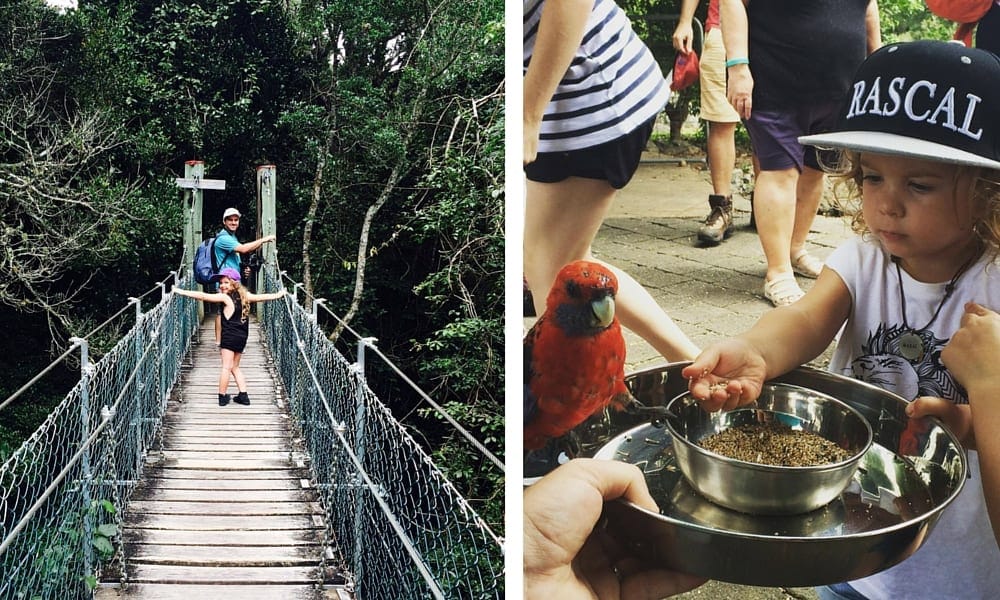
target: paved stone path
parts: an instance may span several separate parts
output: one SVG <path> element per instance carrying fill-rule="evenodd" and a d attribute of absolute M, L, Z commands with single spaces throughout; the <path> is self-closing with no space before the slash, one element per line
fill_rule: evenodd
<path fill-rule="evenodd" d="M 766 263 L 755 231 L 748 227 L 750 208 L 748 200 L 734 195 L 736 232 L 719 246 L 708 247 L 698 244 L 696 233 L 708 211 L 707 196 L 711 189 L 707 171 L 665 163 L 642 164 L 633 179 L 619 194 L 594 244 L 595 255 L 623 269 L 644 285 L 684 331 L 700 346 L 745 330 L 771 307 L 762 290 Z M 814 255 L 823 259 L 851 233 L 845 218 L 817 215 L 807 246 Z M 663 362 L 663 358 L 639 337 L 627 332 L 629 371 Z M 808 289 L 814 280 L 798 277 L 801 288 Z M 811 364 L 824 367 L 826 358 L 821 357 Z"/>

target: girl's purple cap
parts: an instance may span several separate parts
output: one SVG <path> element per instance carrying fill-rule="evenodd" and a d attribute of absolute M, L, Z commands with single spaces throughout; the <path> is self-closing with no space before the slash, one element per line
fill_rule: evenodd
<path fill-rule="evenodd" d="M 232 268 L 226 267 L 228 268 L 223 268 L 220 272 L 212 276 L 212 281 L 217 282 L 223 277 L 226 277 L 236 282 L 240 282 L 241 279 L 238 271 Z"/>

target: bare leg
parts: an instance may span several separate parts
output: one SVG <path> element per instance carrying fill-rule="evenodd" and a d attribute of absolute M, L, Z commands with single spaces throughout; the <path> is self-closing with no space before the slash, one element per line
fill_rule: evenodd
<path fill-rule="evenodd" d="M 238 391 L 243 392 L 247 392 L 247 385 L 246 380 L 240 368 L 240 364 L 242 353 L 233 353 L 235 354 L 231 371 L 237 383 Z"/>
<path fill-rule="evenodd" d="M 219 381 L 219 394 L 225 394 L 227 390 L 231 373 L 233 370 L 236 353 L 231 350 L 225 349 L 221 349 L 220 352 L 222 363 L 220 370 Z"/>
<path fill-rule="evenodd" d="M 572 177 L 558 183 L 548 184 L 528 181 L 524 241 L 524 271 L 533 295 L 537 314 L 543 314 L 546 297 L 559 270 L 566 264 L 575 260 L 592 259 L 591 244 L 617 191 L 605 181 Z M 619 280 L 619 288 L 616 306 L 621 323 L 642 337 L 670 361 L 695 358 L 699 350 L 639 283 L 619 269 L 613 268 Z"/>
<path fill-rule="evenodd" d="M 791 241 L 796 219 L 796 187 L 799 176 L 798 171 L 795 167 L 778 171 L 762 171 L 757 175 L 754 194 L 754 207 L 756 226 L 767 264 L 766 280 L 771 281 L 782 275 L 789 275 L 793 274 L 790 258 Z"/>
<path fill-rule="evenodd" d="M 734 139 L 736 123 L 716 122 L 708 122 L 708 129 L 707 150 L 713 193 L 717 195 L 729 196 L 731 192 L 732 173 L 735 167 L 735 146 Z"/>
<path fill-rule="evenodd" d="M 616 192 L 606 181 L 572 177 L 558 183 L 548 184 L 527 181 L 527 194 L 524 239 L 524 273 L 531 289 L 537 315 L 543 313 L 548 292 L 559 270 L 568 263 L 589 256 L 591 243 L 600 227 Z"/>
<path fill-rule="evenodd" d="M 218 347 L 221 341 L 221 312 L 216 313 L 215 320 L 215 342 Z"/>
<path fill-rule="evenodd" d="M 797 199 L 795 211 L 795 219 L 793 232 L 791 237 L 790 256 L 794 256 L 803 249 L 820 204 L 822 197 L 824 178 L 823 172 L 809 167 L 805 167 L 799 176 L 797 184 Z"/>

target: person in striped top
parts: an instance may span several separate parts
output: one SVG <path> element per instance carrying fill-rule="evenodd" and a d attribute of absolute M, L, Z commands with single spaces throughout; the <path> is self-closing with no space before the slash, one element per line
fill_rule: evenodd
<path fill-rule="evenodd" d="M 545 299 L 559 269 L 574 260 L 594 260 L 590 247 L 618 189 L 624 187 L 634 174 L 657 117 L 669 97 L 669 88 L 650 50 L 634 31 L 626 14 L 613 0 L 524 0 L 523 25 L 524 72 L 523 111 L 523 159 L 526 182 L 524 245 L 524 275 L 533 293 L 536 315 L 543 312 Z M 608 264 L 620 282 L 616 311 L 624 325 L 638 334 L 669 360 L 692 359 L 699 350 L 639 283 L 618 268 Z"/>

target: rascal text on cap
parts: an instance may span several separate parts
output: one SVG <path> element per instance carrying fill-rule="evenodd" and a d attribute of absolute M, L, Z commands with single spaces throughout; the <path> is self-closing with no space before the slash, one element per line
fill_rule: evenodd
<path fill-rule="evenodd" d="M 894 77 L 883 86 L 882 77 L 878 76 L 871 82 L 862 80 L 855 83 L 847 119 L 863 115 L 893 117 L 903 110 L 906 117 L 916 123 L 922 122 L 943 127 L 964 135 L 974 140 L 979 140 L 983 132 L 982 127 L 974 132 L 970 130 L 978 107 L 982 101 L 981 97 L 970 93 L 961 98 L 954 87 L 949 87 L 938 94 L 938 85 L 926 80 L 908 81 L 906 77 Z M 961 125 L 956 125 L 956 115 L 961 115 Z"/>

